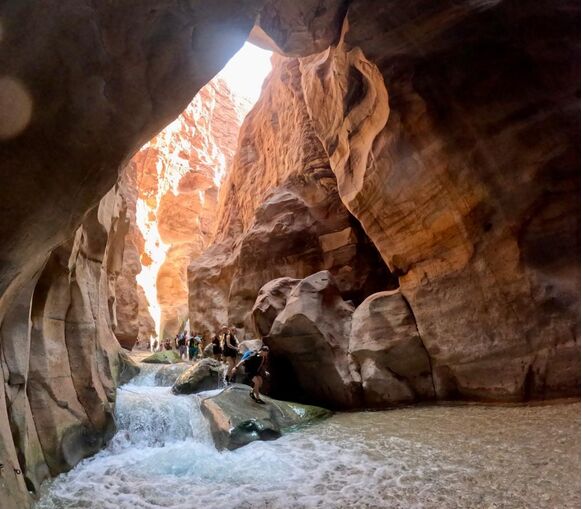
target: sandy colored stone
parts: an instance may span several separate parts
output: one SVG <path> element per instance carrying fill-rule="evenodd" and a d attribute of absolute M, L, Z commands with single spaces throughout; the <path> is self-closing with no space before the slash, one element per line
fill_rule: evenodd
<path fill-rule="evenodd" d="M 301 60 L 302 84 L 313 125 L 328 152 L 342 201 L 361 223 L 392 271 L 399 275 L 402 294 L 410 305 L 422 340 L 431 358 L 437 398 L 516 400 L 579 394 L 579 196 L 577 67 L 572 65 L 575 51 L 567 42 L 576 30 L 568 20 L 575 9 L 573 4 L 537 3 L 516 10 L 507 2 L 463 8 L 443 3 L 421 17 L 414 3 L 387 6 L 384 2 L 351 2 L 343 45 Z"/>
<path fill-rule="evenodd" d="M 255 335 L 251 312 L 260 288 L 271 280 L 284 277 L 301 279 L 323 269 L 329 270 L 334 276 L 343 295 L 359 304 L 370 293 L 394 287 L 394 280 L 367 237 L 339 199 L 335 178 L 329 167 L 329 160 L 312 127 L 302 93 L 298 60 L 273 57 L 273 70 L 265 82 L 263 93 L 241 127 L 238 150 L 227 178 L 222 187 L 219 201 L 217 232 L 212 245 L 188 267 L 190 324 L 196 329 L 212 333 L 223 325 L 235 325 L 249 338 Z M 332 245 L 321 247 L 327 235 L 339 234 Z M 339 232 L 352 232 L 342 237 Z"/>
<path fill-rule="evenodd" d="M 398 290 L 390 292 L 381 292 L 368 297 L 353 313 L 349 343 L 349 353 L 359 366 L 365 403 L 366 406 L 384 406 L 431 399 L 435 397 L 432 376 L 431 361 L 419 335 L 414 318 L 408 305 Z"/>

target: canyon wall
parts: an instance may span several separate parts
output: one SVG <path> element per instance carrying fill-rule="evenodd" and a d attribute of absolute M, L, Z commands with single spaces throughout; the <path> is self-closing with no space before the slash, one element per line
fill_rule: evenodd
<path fill-rule="evenodd" d="M 249 330 L 249 304 L 259 294 L 254 314 L 278 361 L 288 360 L 284 375 L 304 388 L 297 395 L 340 407 L 383 404 L 430 398 L 506 401 L 578 395 L 580 384 L 579 204 L 578 47 L 575 26 L 580 14 L 575 4 L 543 2 L 526 6 L 509 1 L 463 5 L 436 4 L 420 11 L 417 4 L 354 1 L 350 4 L 340 43 L 313 56 L 280 61 L 245 126 L 222 209 L 216 245 L 190 269 L 190 310 L 192 320 L 209 329 L 227 323 Z M 339 196 L 399 281 L 398 296 L 370 296 L 375 306 L 350 310 L 324 296 L 337 295 L 345 300 L 337 274 L 328 274 L 317 284 L 309 278 L 280 286 L 277 277 L 303 278 L 328 266 L 309 257 L 313 244 L 308 223 L 297 226 L 302 215 L 294 199 L 277 195 L 284 180 L 303 174 L 306 182 L 314 166 L 330 167 L 336 179 Z M 280 82 L 295 82 L 298 64 L 302 87 L 291 86 L 285 95 Z M 269 278 L 275 280 L 258 294 L 257 285 Z M 401 366 L 407 354 L 414 365 Z M 413 325 L 413 331 L 389 321 Z M 309 368 L 318 364 L 319 379 Z M 382 339 L 378 322 L 388 331 Z M 301 266 L 292 258 L 300 251 Z M 320 387 L 326 377 L 335 382 Z"/>
<path fill-rule="evenodd" d="M 218 190 L 234 154 L 240 125 L 250 106 L 248 100 L 233 94 L 223 79 L 215 78 L 199 92 L 179 117 L 143 147 L 132 159 L 121 178 L 129 181 L 133 190 L 129 234 L 126 239 L 126 250 L 122 274 L 117 283 L 124 300 L 117 301 L 124 318 L 119 320 L 123 330 L 115 333 L 123 344 L 130 348 L 138 337 L 146 341 L 151 337 L 161 333 L 163 337 L 174 336 L 187 318 L 187 290 L 186 273 L 188 264 L 203 251 L 215 229 Z M 126 334 L 131 323 L 131 337 Z"/>
<path fill-rule="evenodd" d="M 17 501 L 17 507 L 25 507 L 28 501 L 26 490 L 36 492 L 43 480 L 69 469 L 83 458 L 99 451 L 114 430 L 113 411 L 116 387 L 128 366 L 113 333 L 117 326 L 115 285 L 122 266 L 124 239 L 129 225 L 124 189 L 116 185 L 87 216 L 73 239 L 54 250 L 43 267 L 20 293 L 7 312 L 0 328 L 0 366 L 3 376 L 0 386 L 1 408 L 5 410 L 0 421 L 3 436 L 14 436 L 14 447 L 4 441 L 1 448 L 3 488 Z"/>
<path fill-rule="evenodd" d="M 117 230 L 96 207 L 139 147 L 180 114 L 198 90 L 213 77 L 259 23 L 253 37 L 294 57 L 324 52 L 300 62 L 301 88 L 311 132 L 323 147 L 342 202 L 358 221 L 356 238 L 370 239 L 400 282 L 401 292 L 372 294 L 355 309 L 334 280 L 342 275 L 315 273 L 281 291 L 266 309 L 284 355 L 294 337 L 309 327 L 299 358 L 309 362 L 312 341 L 331 376 L 345 387 L 320 390 L 319 398 L 359 403 L 363 389 L 368 403 L 389 404 L 384 395 L 426 391 L 426 362 L 407 365 L 405 351 L 427 351 L 436 398 L 517 399 L 579 394 L 579 3 L 545 1 L 390 2 L 355 0 L 349 3 L 349 27 L 339 48 L 325 49 L 337 40 L 347 1 L 225 0 L 214 2 L 111 2 L 6 0 L 0 7 L 0 322 L 3 382 L 0 386 L 0 498 L 7 509 L 28 507 L 30 490 L 48 474 L 61 471 L 98 448 L 109 427 L 118 352 L 111 330 L 115 324 L 111 271 L 119 267 L 107 240 Z M 320 257 L 326 246 L 349 246 L 350 231 L 327 230 L 327 214 L 313 218 L 324 193 L 305 199 L 293 186 L 292 198 L 314 227 L 306 245 Z M 207 288 L 199 300 L 217 311 L 216 323 L 229 319 L 230 279 L 220 274 L 238 265 L 227 260 L 210 267 Z M 238 324 L 250 322 L 249 306 L 259 278 L 253 275 L 243 288 Z M 285 265 L 286 257 L 267 257 L 269 246 L 256 272 Z M 321 305 L 317 314 L 300 320 L 306 297 Z M 338 234 L 332 243 L 308 244 L 322 233 Z M 243 214 L 250 233 L 255 224 L 255 205 Z M 271 225 L 284 239 L 285 221 Z M 305 272 L 327 267 L 324 262 L 305 267 Z M 377 334 L 390 325 L 390 341 Z M 293 119 L 295 114 L 283 110 L 275 112 Z M 237 239 L 225 258 L 239 249 Z M 198 297 L 190 290 L 190 309 Z M 379 347 L 386 355 L 371 357 Z"/>
<path fill-rule="evenodd" d="M 373 246 L 339 199 L 335 178 L 330 168 L 328 158 L 312 127 L 301 88 L 301 79 L 298 60 L 273 57 L 274 67 L 264 86 L 263 94 L 241 127 L 237 152 L 228 176 L 221 189 L 218 224 L 213 246 L 191 264 L 188 270 L 190 319 L 191 327 L 211 334 L 224 325 L 232 325 L 238 328 L 241 335 L 253 334 L 251 311 L 260 288 L 270 280 L 280 277 L 302 278 L 325 268 L 335 276 L 344 297 L 359 302 L 375 291 L 394 287 L 395 282 Z"/>

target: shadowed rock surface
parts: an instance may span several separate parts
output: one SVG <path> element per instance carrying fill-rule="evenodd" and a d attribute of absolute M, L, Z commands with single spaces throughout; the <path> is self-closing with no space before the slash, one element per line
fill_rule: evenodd
<path fill-rule="evenodd" d="M 212 358 L 206 358 L 197 362 L 182 373 L 173 384 L 172 389 L 172 394 L 193 394 L 199 392 L 221 388 L 223 385 L 224 374 L 226 369 L 226 365 Z"/>
<path fill-rule="evenodd" d="M 226 449 L 233 450 L 257 440 L 273 440 L 278 438 L 286 431 L 301 426 L 308 425 L 330 416 L 331 412 L 323 408 L 277 400 L 262 396 L 266 404 L 262 405 L 252 400 L 249 395 L 249 387 L 245 385 L 232 385 L 217 395 L 203 399 L 201 403 L 201 409 L 204 416 L 208 419 L 212 436 L 216 446 L 219 450 Z"/>
<path fill-rule="evenodd" d="M 414 318 L 408 305 L 399 291 L 377 293 L 367 298 L 353 313 L 349 343 L 349 353 L 358 365 L 358 369 L 360 373 L 365 406 L 374 407 L 432 399 L 435 398 L 430 359 L 419 335 Z"/>
<path fill-rule="evenodd" d="M 184 362 L 176 351 L 171 350 L 165 351 L 156 352 L 145 358 L 141 362 L 145 363 L 158 364 L 172 364 Z"/>
<path fill-rule="evenodd" d="M 579 197 L 579 77 L 578 4 L 541 1 L 526 5 L 510 1 L 458 5 L 442 2 L 418 11 L 418 4 L 353 1 L 348 10 L 349 27 L 339 47 L 301 60 L 303 92 L 313 124 L 329 155 L 342 200 L 360 222 L 392 271 L 399 275 L 401 291 L 410 306 L 422 340 L 430 356 L 437 398 L 516 400 L 580 394 Z"/>

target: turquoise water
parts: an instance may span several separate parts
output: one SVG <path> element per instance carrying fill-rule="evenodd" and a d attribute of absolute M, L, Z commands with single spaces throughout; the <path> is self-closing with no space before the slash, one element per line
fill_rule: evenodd
<path fill-rule="evenodd" d="M 245 508 L 249 509 L 338 508 L 580 508 L 580 405 L 576 403 L 531 407 L 442 406 L 409 408 L 390 411 L 339 414 L 310 428 L 287 435 L 275 442 L 256 442 L 235 451 L 218 452 L 213 446 L 205 420 L 199 411 L 199 396 L 173 396 L 168 387 L 157 387 L 151 373 L 119 389 L 116 416 L 119 431 L 105 450 L 45 485 L 37 509 L 59 508 L 134 509 Z"/>

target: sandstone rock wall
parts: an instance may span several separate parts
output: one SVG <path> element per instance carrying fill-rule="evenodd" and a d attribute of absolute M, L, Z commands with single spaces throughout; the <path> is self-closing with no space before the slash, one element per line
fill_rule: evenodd
<path fill-rule="evenodd" d="M 189 291 L 190 323 L 194 327 L 210 333 L 227 324 L 240 328 L 241 335 L 254 333 L 250 313 L 260 288 L 270 280 L 280 277 L 302 278 L 322 269 L 328 269 L 335 275 L 343 296 L 359 302 L 375 291 L 393 287 L 395 283 L 372 245 L 339 199 L 335 178 L 329 167 L 329 160 L 314 131 L 306 109 L 301 85 L 298 60 L 273 57 L 273 71 L 267 79 L 262 96 L 245 120 L 240 132 L 238 149 L 229 174 L 221 189 L 218 226 L 213 246 L 189 266 Z"/>
<path fill-rule="evenodd" d="M 421 338 L 432 359 L 433 375 L 438 398 L 511 399 L 578 394 L 580 381 L 579 290 L 579 203 L 578 48 L 572 44 L 579 7 L 571 3 L 540 2 L 526 5 L 503 0 L 486 6 L 441 4 L 420 14 L 414 4 L 354 1 L 350 6 L 343 45 L 301 61 L 303 90 L 314 127 L 327 150 L 343 202 L 358 219 L 390 268 L 399 275 L 401 290 L 411 307 Z"/>
<path fill-rule="evenodd" d="M 203 251 L 215 229 L 218 189 L 234 154 L 240 125 L 250 106 L 247 100 L 233 94 L 222 79 L 216 78 L 200 91 L 178 119 L 167 127 L 147 144 L 135 155 L 125 171 L 124 179 L 133 177 L 135 189 L 133 208 L 137 204 L 141 218 L 131 217 L 128 254 L 119 284 L 126 290 L 121 294 L 131 296 L 132 308 L 142 317 L 150 315 L 153 301 L 159 303 L 158 324 L 141 319 L 142 325 L 139 329 L 140 338 L 146 340 L 161 331 L 164 337 L 174 335 L 187 317 L 187 295 L 186 272 L 188 264 Z M 136 285 L 134 280 L 143 267 L 149 276 Z M 149 291 L 155 286 L 151 295 L 145 296 L 144 287 Z M 138 301 L 138 290 L 146 300 Z M 133 342 L 138 334 L 134 327 Z M 144 237 L 150 238 L 150 242 L 144 242 Z M 128 325 L 132 317 L 128 314 Z"/>
<path fill-rule="evenodd" d="M 0 366 L 3 376 L 0 385 L 2 407 L 6 412 L 0 428 L 2 435 L 3 488 L 24 508 L 28 502 L 25 488 L 35 493 L 43 480 L 69 469 L 83 458 L 100 450 L 113 428 L 113 407 L 116 385 L 123 367 L 118 344 L 113 332 L 117 324 L 115 294 L 115 281 L 122 268 L 124 240 L 128 227 L 127 209 L 123 191 L 117 186 L 103 198 L 98 207 L 89 212 L 73 240 L 54 250 L 44 266 L 11 306 L 0 328 Z M 10 435 L 16 440 L 11 448 Z"/>

